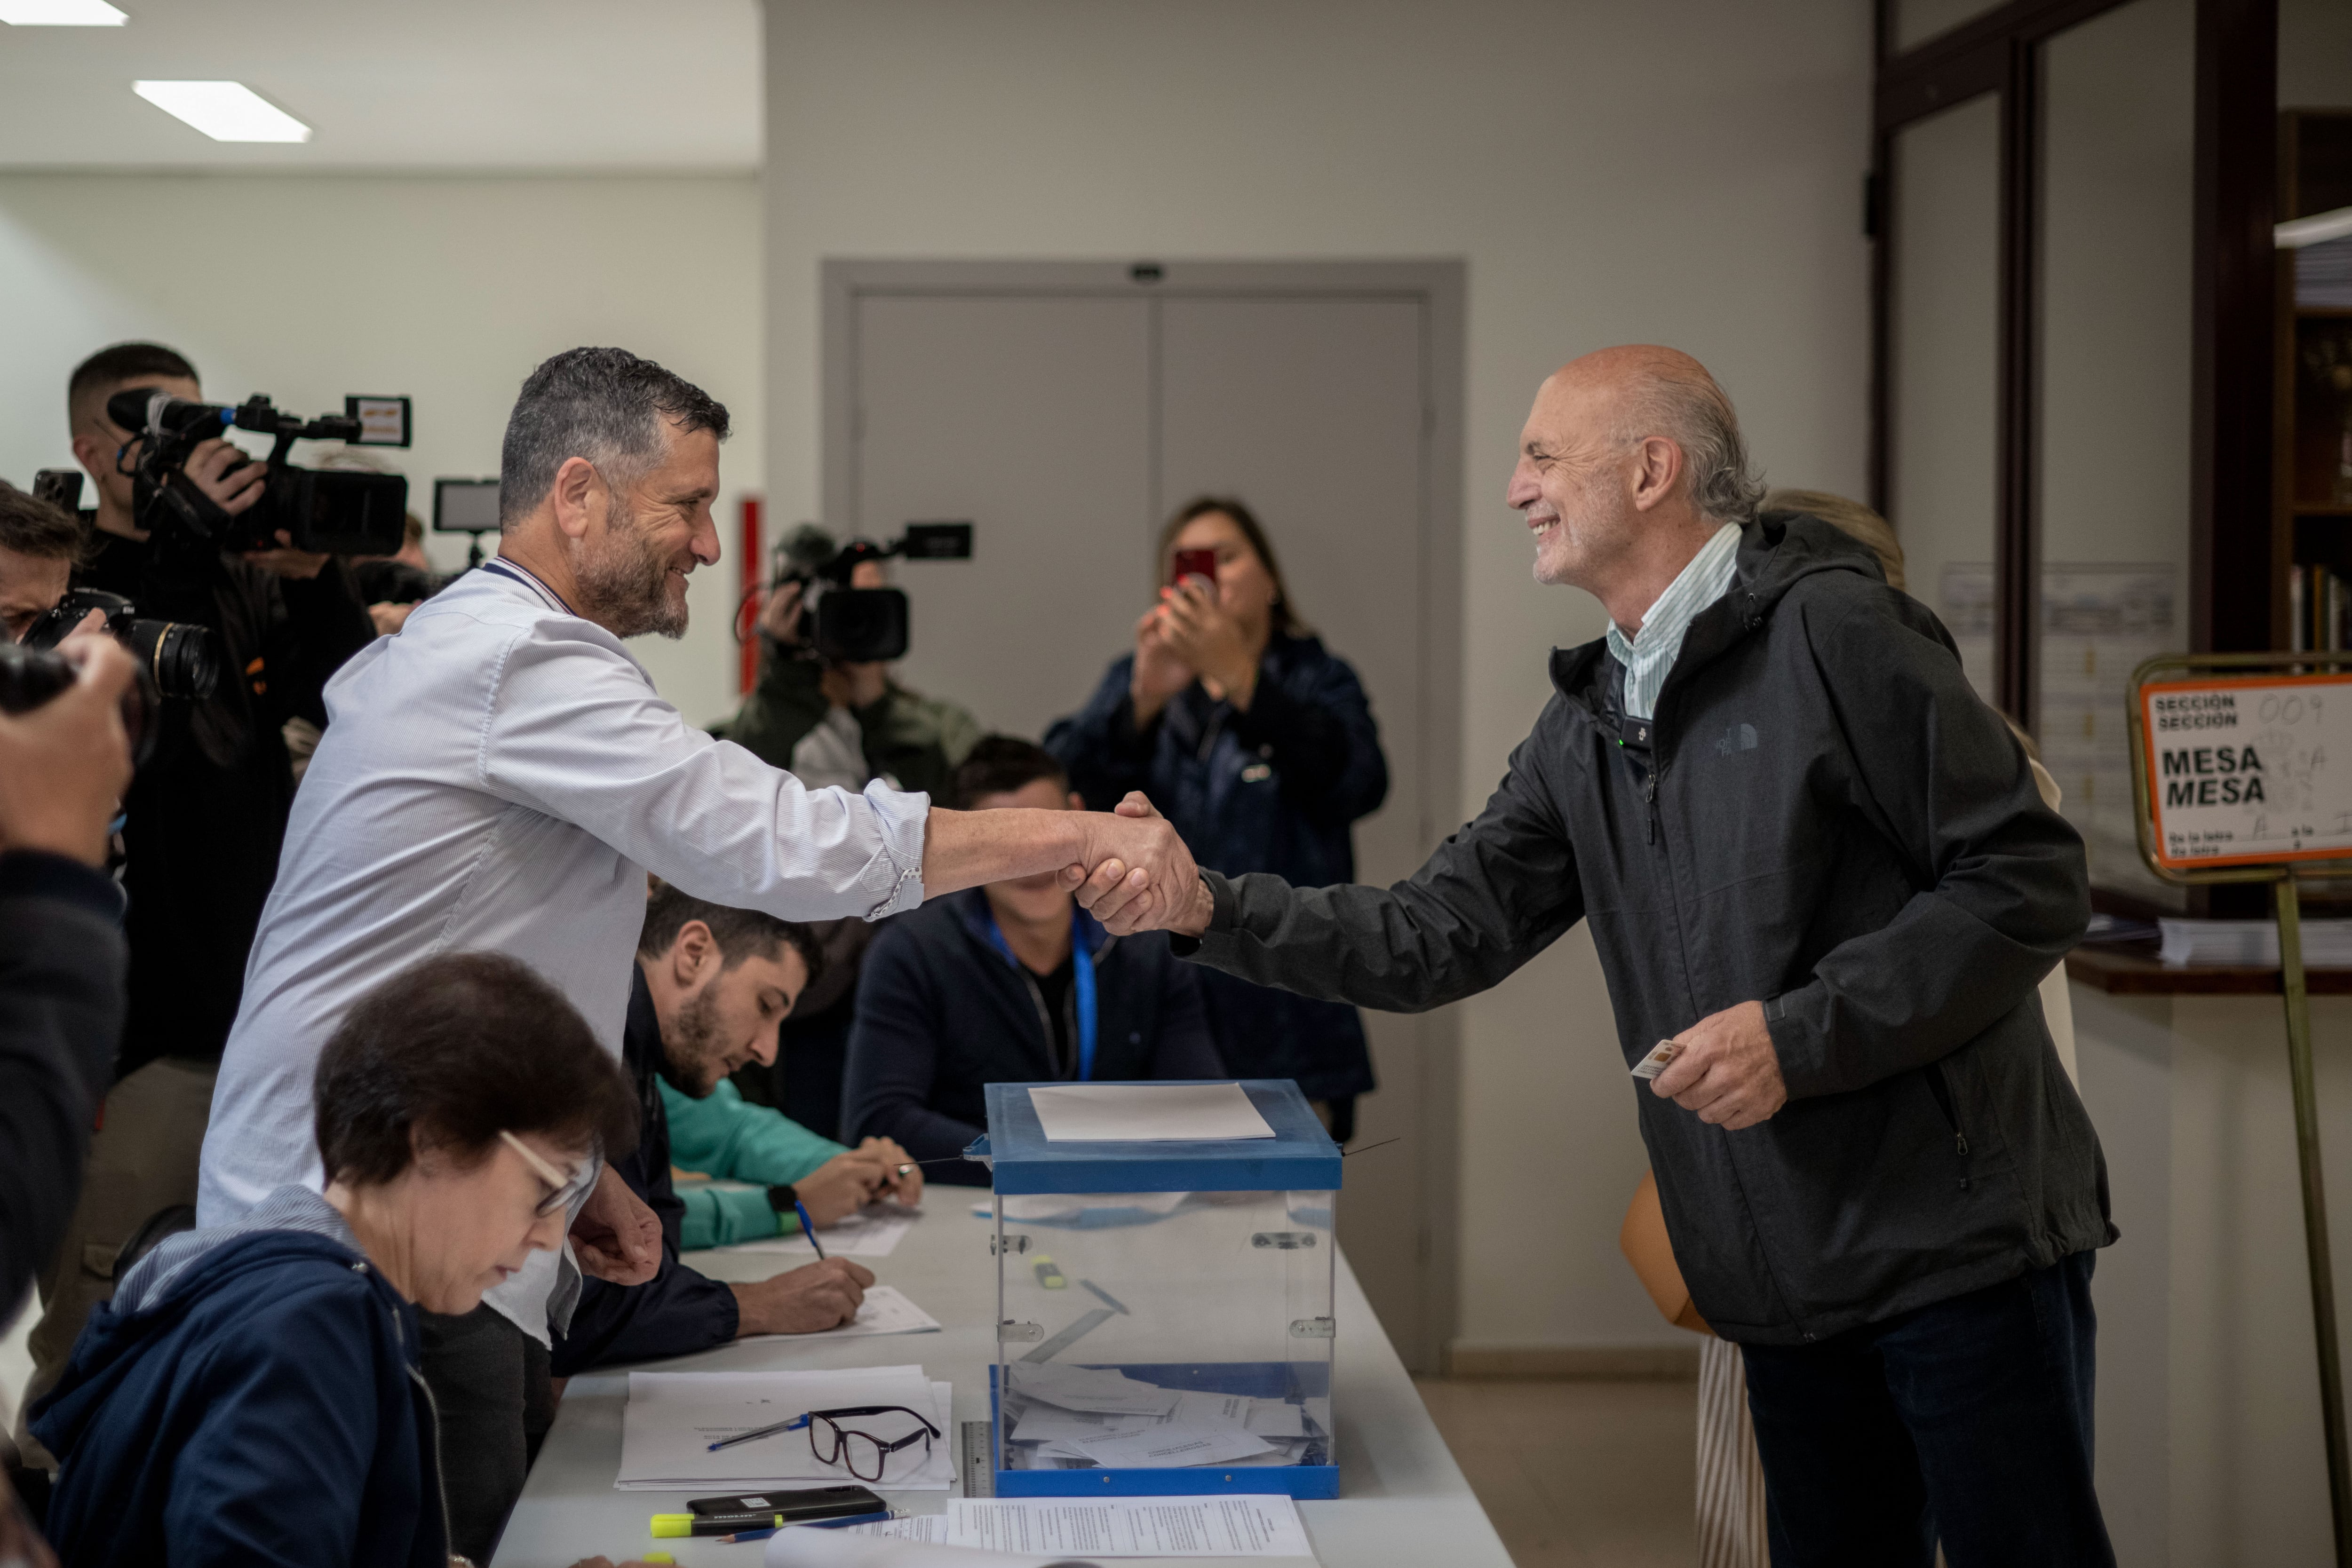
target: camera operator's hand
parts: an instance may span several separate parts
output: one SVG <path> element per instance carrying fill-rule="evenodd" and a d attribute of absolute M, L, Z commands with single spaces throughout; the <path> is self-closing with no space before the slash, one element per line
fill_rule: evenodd
<path fill-rule="evenodd" d="M 195 445 L 185 465 L 185 476 L 194 486 L 229 516 L 237 516 L 259 503 L 268 467 L 223 438 L 215 438 Z"/>
<path fill-rule="evenodd" d="M 243 559 L 258 568 L 285 578 L 306 580 L 316 578 L 332 558 L 329 555 L 301 551 L 291 548 L 290 533 L 284 529 L 275 531 L 280 549 L 243 552 Z"/>
<path fill-rule="evenodd" d="M 399 603 L 385 601 L 370 604 L 367 608 L 373 626 L 378 636 L 393 635 L 401 631 L 409 616 L 417 606 L 414 603 Z"/>
<path fill-rule="evenodd" d="M 75 684 L 41 706 L 19 715 L 0 715 L 0 849 L 48 851 L 100 866 L 106 858 L 109 825 L 132 772 L 129 742 L 121 714 L 121 700 L 137 673 L 134 662 L 111 638 L 76 633 L 57 651 L 79 669 Z"/>
<path fill-rule="evenodd" d="M 829 664 L 821 674 L 820 687 L 829 703 L 855 711 L 866 707 L 880 700 L 887 689 L 887 665 L 882 663 Z"/>
<path fill-rule="evenodd" d="M 783 582 L 773 587 L 767 595 L 760 618 L 760 629 L 770 638 L 785 646 L 797 645 L 803 612 L 804 584 L 797 582 Z"/>

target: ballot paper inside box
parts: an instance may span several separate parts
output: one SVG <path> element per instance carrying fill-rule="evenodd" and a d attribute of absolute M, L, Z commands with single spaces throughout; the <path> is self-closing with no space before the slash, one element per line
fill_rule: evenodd
<path fill-rule="evenodd" d="M 1334 1348 L 1334 1213 L 1340 1180 L 1340 1155 L 1292 1082 L 1249 1081 L 1215 1087 L 1232 1102 L 1222 1109 L 1198 1093 L 1168 1116 L 1149 1092 L 1164 1085 L 988 1085 L 988 1134 L 972 1151 L 992 1166 L 999 1329 L 991 1394 L 998 1496 L 1269 1494 L 1326 1499 L 1338 1495 L 1330 1375 Z M 1085 1139 L 1050 1138 L 1031 1089 L 1083 1090 L 1094 1098 L 1082 1121 L 1051 1120 L 1060 1129 L 1084 1124 Z M 1189 1140 L 1185 1113 L 1206 1113 L 1220 1130 L 1236 1131 L 1235 1112 L 1258 1135 Z M 1131 1111 L 1139 1138 L 1110 1138 Z M 1111 1091 L 1142 1091 L 1131 1105 Z"/>

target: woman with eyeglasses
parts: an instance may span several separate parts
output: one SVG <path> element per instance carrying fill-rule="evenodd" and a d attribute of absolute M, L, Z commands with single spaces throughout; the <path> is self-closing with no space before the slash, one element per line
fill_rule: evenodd
<path fill-rule="evenodd" d="M 289 1185 L 235 1226 L 171 1236 L 127 1271 L 82 1332 L 60 1384 L 33 1409 L 33 1429 L 61 1461 L 46 1524 L 64 1564 L 341 1564 L 446 1568 L 449 1563 L 433 1401 L 418 1372 L 418 1311 L 462 1315 L 538 1250 L 562 1246 L 572 1200 L 594 1181 L 600 1152 L 624 1152 L 635 1140 L 635 1100 L 619 1066 L 562 996 L 526 967 L 504 956 L 472 952 L 428 958 L 383 983 L 353 1006 L 319 1059 L 312 1098 L 325 1191 Z"/>

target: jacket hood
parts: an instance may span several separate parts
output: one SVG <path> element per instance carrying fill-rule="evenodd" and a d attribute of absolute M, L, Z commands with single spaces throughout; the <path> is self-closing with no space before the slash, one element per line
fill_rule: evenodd
<path fill-rule="evenodd" d="M 1851 573 L 1884 586 L 1885 580 L 1875 553 L 1866 545 L 1811 514 L 1791 511 L 1764 512 L 1744 528 L 1736 556 L 1735 577 L 1722 597 L 1694 617 L 1676 661 L 1676 669 L 1709 661 L 1761 625 L 1779 603 L 1798 584 L 1817 575 Z M 1592 712 L 1589 691 L 1607 646 L 1605 636 L 1572 648 L 1555 650 L 1549 662 L 1554 685 L 1575 707 Z"/>
<path fill-rule="evenodd" d="M 258 1303 L 273 1298 L 322 1260 L 346 1270 L 366 1260 L 337 1212 L 308 1189 L 281 1189 L 239 1225 L 170 1237 L 123 1278 L 112 1300 L 93 1310 L 57 1387 L 32 1410 L 44 1442 L 61 1456 L 153 1343 L 169 1337 L 195 1305 L 219 1296 Z M 362 1277 L 396 1309 L 408 1305 L 372 1268 Z"/>

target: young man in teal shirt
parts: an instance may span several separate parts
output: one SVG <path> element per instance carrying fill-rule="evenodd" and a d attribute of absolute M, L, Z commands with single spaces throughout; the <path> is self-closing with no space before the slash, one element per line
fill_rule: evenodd
<path fill-rule="evenodd" d="M 727 1076 L 748 1061 L 774 1061 L 780 1024 L 814 976 L 817 948 L 794 927 L 764 914 L 724 908 L 661 884 L 650 898 L 636 961 L 659 1021 L 663 1052 L 657 1084 L 674 1166 L 716 1177 L 758 1184 L 753 1189 L 721 1189 L 689 1184 L 676 1192 L 685 1207 L 679 1249 L 688 1251 L 772 1237 L 798 1229 L 795 1200 L 823 1229 L 880 1197 L 913 1206 L 922 1196 L 922 1171 L 894 1141 L 875 1136 L 853 1150 L 805 1129 L 776 1110 L 745 1102 Z"/>

